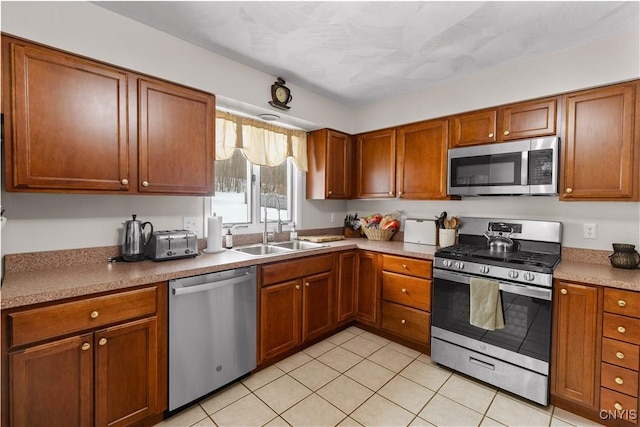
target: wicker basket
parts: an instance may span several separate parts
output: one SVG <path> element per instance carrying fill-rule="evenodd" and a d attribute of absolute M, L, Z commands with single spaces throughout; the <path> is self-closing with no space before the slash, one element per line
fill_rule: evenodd
<path fill-rule="evenodd" d="M 382 229 L 370 228 L 364 227 L 363 229 L 365 234 L 369 240 L 382 241 L 387 241 L 391 239 L 396 229 Z"/>

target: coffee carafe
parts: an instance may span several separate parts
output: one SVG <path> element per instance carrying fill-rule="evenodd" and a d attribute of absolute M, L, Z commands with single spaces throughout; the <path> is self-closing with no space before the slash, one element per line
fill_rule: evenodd
<path fill-rule="evenodd" d="M 122 238 L 122 260 L 130 262 L 144 260 L 145 254 L 145 249 L 150 239 L 153 232 L 153 225 L 149 222 L 142 222 L 136 219 L 135 213 L 132 217 L 133 219 L 124 222 Z M 150 226 L 150 231 L 148 237 L 145 238 L 144 229 L 146 225 Z"/>

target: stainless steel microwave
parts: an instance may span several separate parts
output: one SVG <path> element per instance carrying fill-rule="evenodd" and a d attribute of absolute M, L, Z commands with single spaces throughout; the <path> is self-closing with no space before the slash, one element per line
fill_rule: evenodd
<path fill-rule="evenodd" d="M 500 195 L 558 195 L 558 157 L 559 140 L 557 136 L 522 140 L 509 142 L 448 149 L 448 194 L 464 196 Z"/>

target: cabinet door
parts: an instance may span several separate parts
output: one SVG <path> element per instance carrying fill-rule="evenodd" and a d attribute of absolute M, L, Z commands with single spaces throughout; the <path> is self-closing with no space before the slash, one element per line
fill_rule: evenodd
<path fill-rule="evenodd" d="M 633 133 L 635 88 L 633 84 L 615 86 L 572 94 L 565 97 L 566 113 L 566 135 L 564 143 L 560 193 L 561 200 L 631 200 L 634 195 L 633 181 L 634 149 L 634 140 Z"/>
<path fill-rule="evenodd" d="M 599 332 L 598 305 L 598 288 L 566 282 L 556 282 L 554 289 L 554 314 L 555 324 L 553 341 L 554 345 L 554 352 L 552 360 L 552 390 L 555 395 L 574 401 L 588 407 L 596 409 L 598 404 L 597 400 L 599 388 L 599 382 L 597 368 L 599 364 L 599 356 L 597 352 Z"/>
<path fill-rule="evenodd" d="M 384 198 L 395 197 L 395 174 L 396 133 L 395 129 L 367 133 L 357 136 L 357 143 L 356 192 L 358 198 Z"/>
<path fill-rule="evenodd" d="M 333 285 L 331 272 L 327 272 L 304 278 L 303 281 L 304 286 L 303 295 L 302 318 L 302 341 L 305 342 L 321 335 L 329 331 L 333 326 L 333 318 L 332 305 L 333 298 L 332 289 Z"/>
<path fill-rule="evenodd" d="M 496 128 L 497 110 L 488 110 L 455 116 L 452 120 L 452 127 L 450 145 L 451 148 L 456 147 L 482 144 L 496 142 Z"/>
<path fill-rule="evenodd" d="M 438 199 L 447 197 L 447 154 L 448 132 L 448 120 L 435 120 L 412 125 L 400 127 L 398 131 L 397 162 L 397 176 L 398 194 L 401 198 L 412 199 Z"/>
<path fill-rule="evenodd" d="M 356 313 L 356 274 L 355 276 L 357 258 L 356 251 L 341 252 L 338 256 L 338 270 L 337 293 L 336 309 L 338 322 L 350 321 L 355 317 Z"/>
<path fill-rule="evenodd" d="M 378 255 L 371 252 L 358 252 L 356 275 L 358 281 L 357 286 L 357 320 L 374 325 L 378 324 L 378 307 L 380 303 L 380 283 L 378 269 Z"/>
<path fill-rule="evenodd" d="M 139 176 L 138 191 L 145 193 L 157 193 L 199 195 L 210 195 L 213 191 L 213 183 L 215 100 L 212 95 L 159 81 L 140 79 L 138 83 L 139 135 Z"/>
<path fill-rule="evenodd" d="M 326 172 L 326 198 L 331 199 L 345 199 L 349 198 L 352 181 L 350 174 L 353 169 L 351 164 L 352 160 L 352 141 L 351 136 L 330 130 L 329 129 L 327 137 L 327 155 Z"/>
<path fill-rule="evenodd" d="M 33 347 L 9 354 L 10 389 L 9 394 L 11 420 L 10 425 L 14 427 L 48 427 L 52 425 L 85 427 L 93 425 L 93 355 L 92 334 L 81 335 Z"/>
<path fill-rule="evenodd" d="M 130 176 L 127 107 L 127 73 L 116 69 L 51 50 L 10 42 L 3 36 L 3 72 L 9 75 L 9 87 L 3 87 L 4 94 L 14 94 L 3 98 L 3 110 L 9 112 L 5 123 L 6 149 L 6 179 L 8 191 L 43 191 L 63 192 L 128 191 Z"/>
<path fill-rule="evenodd" d="M 502 122 L 501 132 L 498 136 L 500 141 L 504 141 L 552 135 L 556 135 L 556 125 L 557 117 L 556 113 L 557 99 L 549 99 L 515 104 L 500 108 L 500 114 Z"/>
<path fill-rule="evenodd" d="M 158 404 L 158 367 L 159 347 L 157 337 L 157 320 L 155 317 L 127 323 L 95 332 L 96 356 L 95 368 L 96 382 L 96 426 L 127 426 L 157 412 Z"/>
<path fill-rule="evenodd" d="M 301 344 L 301 327 L 300 323 L 302 292 L 301 280 L 297 279 L 261 288 L 260 311 L 260 361 L 264 360 L 277 355 Z"/>

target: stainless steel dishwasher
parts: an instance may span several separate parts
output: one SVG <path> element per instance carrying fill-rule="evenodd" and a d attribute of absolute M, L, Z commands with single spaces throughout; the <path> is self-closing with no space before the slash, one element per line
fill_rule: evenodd
<path fill-rule="evenodd" d="M 169 281 L 169 412 L 179 408 L 227 384 L 248 373 L 256 367 L 256 325 L 257 307 L 256 266 L 248 267 Z"/>

